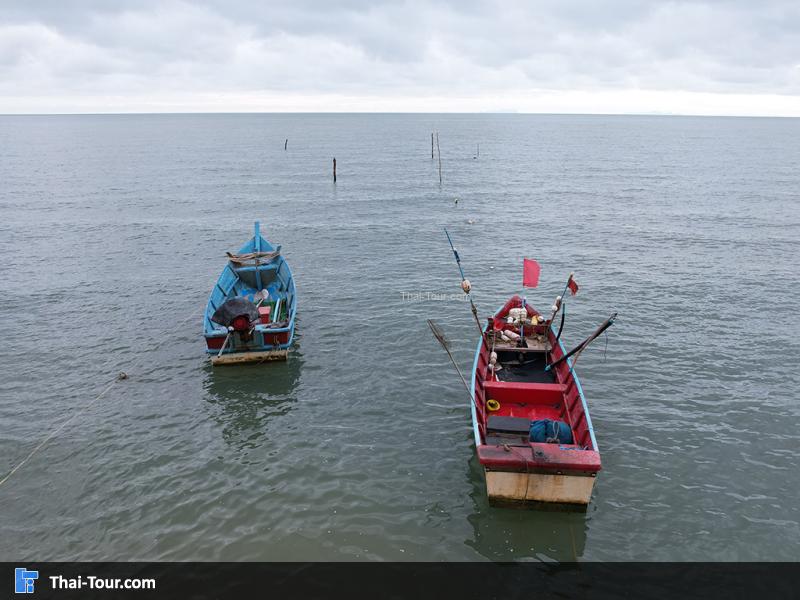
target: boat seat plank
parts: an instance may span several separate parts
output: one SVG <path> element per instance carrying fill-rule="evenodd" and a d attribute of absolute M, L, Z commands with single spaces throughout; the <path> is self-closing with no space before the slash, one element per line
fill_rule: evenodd
<path fill-rule="evenodd" d="M 530 419 L 521 417 L 502 416 L 492 415 L 487 419 L 487 434 L 490 432 L 497 432 L 517 434 L 529 434 L 531 423 Z"/>
<path fill-rule="evenodd" d="M 277 270 L 278 266 L 274 264 L 268 264 L 264 265 L 254 266 L 249 266 L 237 267 L 233 269 L 237 274 L 246 273 L 253 273 L 257 269 L 261 272 L 272 270 Z"/>
<path fill-rule="evenodd" d="M 494 398 L 502 402 L 509 402 L 550 404 L 563 401 L 565 385 L 557 383 L 534 383 L 495 381 L 485 381 L 484 390 L 488 397 Z"/>

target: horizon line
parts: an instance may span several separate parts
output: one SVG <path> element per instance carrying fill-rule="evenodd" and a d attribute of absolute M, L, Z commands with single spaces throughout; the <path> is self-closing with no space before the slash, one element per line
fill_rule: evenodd
<path fill-rule="evenodd" d="M 539 116 L 640 117 L 677 117 L 700 118 L 748 118 L 771 119 L 798 119 L 800 116 L 792 115 L 738 114 L 644 112 L 617 113 L 565 112 L 491 111 L 458 111 L 436 112 L 409 111 L 240 111 L 127 111 L 105 112 L 0 112 L 0 117 L 72 116 L 162 116 L 201 115 L 430 115 L 445 116 L 450 115 Z"/>

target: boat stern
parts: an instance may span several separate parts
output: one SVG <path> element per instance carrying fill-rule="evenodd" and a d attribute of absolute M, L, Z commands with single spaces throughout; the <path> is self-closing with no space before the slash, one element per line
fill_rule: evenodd
<path fill-rule="evenodd" d="M 530 443 L 528 447 L 501 445 L 479 445 L 478 457 L 485 471 L 487 493 L 491 505 L 526 505 L 543 503 L 576 507 L 585 507 L 590 502 L 596 475 L 601 469 L 599 453 L 573 445 L 538 443 Z"/>
<path fill-rule="evenodd" d="M 287 360 L 288 356 L 288 349 L 271 349 L 273 350 L 257 351 L 232 352 L 214 356 L 211 359 L 212 365 L 217 366 L 253 363 L 259 363 L 282 360 Z"/>
<path fill-rule="evenodd" d="M 486 486 L 488 498 L 491 505 L 498 506 L 562 505 L 566 508 L 585 508 L 590 502 L 595 480 L 594 473 L 581 476 L 545 473 L 527 473 L 500 471 L 485 469 Z"/>

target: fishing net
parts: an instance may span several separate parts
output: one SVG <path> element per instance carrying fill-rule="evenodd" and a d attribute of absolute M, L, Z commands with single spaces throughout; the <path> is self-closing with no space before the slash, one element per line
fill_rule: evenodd
<path fill-rule="evenodd" d="M 254 252 L 242 254 L 235 254 L 228 252 L 226 254 L 228 258 L 233 264 L 244 265 L 250 262 L 257 264 L 263 264 L 271 261 L 280 255 L 280 250 L 273 250 L 275 251 L 263 252 Z"/>

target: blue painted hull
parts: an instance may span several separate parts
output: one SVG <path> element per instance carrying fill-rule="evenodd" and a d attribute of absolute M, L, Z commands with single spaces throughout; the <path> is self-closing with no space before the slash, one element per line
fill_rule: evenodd
<path fill-rule="evenodd" d="M 296 311 L 296 291 L 293 277 L 287 261 L 280 254 L 270 260 L 247 266 L 229 260 L 222 271 L 209 297 L 204 317 L 204 334 L 207 344 L 207 353 L 217 355 L 222 348 L 222 355 L 287 351 L 293 343 Z M 254 296 L 261 290 L 267 290 L 272 313 L 270 324 L 259 323 L 254 326 L 252 333 L 247 339 L 235 332 L 229 336 L 227 328 L 210 320 L 215 312 L 226 300 L 236 297 L 243 297 L 255 303 Z M 254 236 L 237 251 L 238 255 L 258 252 L 271 252 L 279 250 L 259 234 L 259 224 L 256 223 Z"/>

